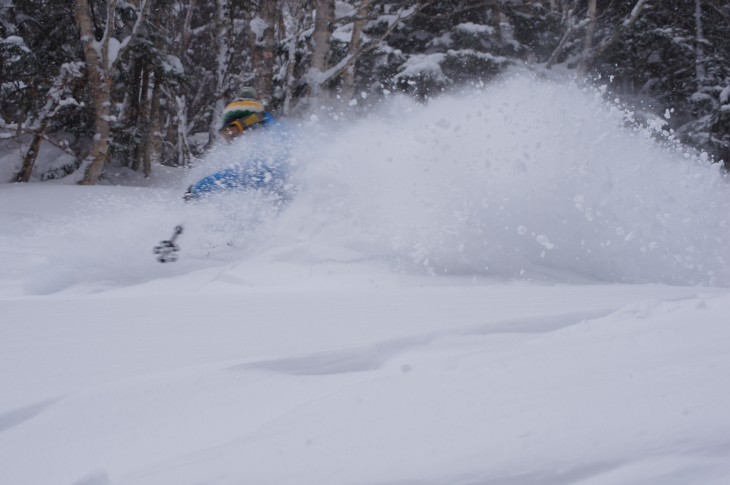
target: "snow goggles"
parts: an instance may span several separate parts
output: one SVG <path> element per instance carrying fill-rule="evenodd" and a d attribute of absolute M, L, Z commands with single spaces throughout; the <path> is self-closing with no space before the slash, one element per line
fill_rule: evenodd
<path fill-rule="evenodd" d="M 235 120 L 224 126 L 223 131 L 230 135 L 238 134 L 242 133 L 245 129 L 243 124 L 239 120 Z"/>
<path fill-rule="evenodd" d="M 239 118 L 232 121 L 225 125 L 221 131 L 230 136 L 237 135 L 241 134 L 247 129 L 254 125 L 263 121 L 263 118 L 257 114 L 252 114 L 243 118 Z"/>

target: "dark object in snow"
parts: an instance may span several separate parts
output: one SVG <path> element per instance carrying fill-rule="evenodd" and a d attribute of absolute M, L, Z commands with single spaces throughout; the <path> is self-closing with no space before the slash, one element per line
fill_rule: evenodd
<path fill-rule="evenodd" d="M 158 255 L 158 261 L 162 263 L 173 262 L 177 260 L 180 248 L 175 242 L 178 237 L 183 231 L 183 225 L 179 225 L 175 227 L 172 237 L 168 240 L 161 241 L 159 245 L 154 248 L 154 254 Z"/>

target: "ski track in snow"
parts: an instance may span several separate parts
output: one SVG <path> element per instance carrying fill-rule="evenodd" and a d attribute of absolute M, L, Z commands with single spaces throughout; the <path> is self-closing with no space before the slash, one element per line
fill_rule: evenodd
<path fill-rule="evenodd" d="M 187 206 L 179 198 L 186 184 L 237 157 L 241 147 L 219 147 L 176 188 L 83 187 L 55 184 L 0 186 L 0 469 L 0 485 L 225 485 L 258 484 L 377 485 L 724 484 L 730 473 L 729 387 L 730 245 L 730 192 L 723 174 L 680 146 L 657 142 L 627 108 L 603 101 L 600 90 L 520 76 L 420 105 L 398 97 L 364 119 L 344 124 L 336 112 L 296 124 L 300 136 L 293 161 L 300 194 L 281 212 L 259 195 L 238 194 Z M 176 264 L 156 264 L 151 248 L 183 222 L 182 257 Z"/>

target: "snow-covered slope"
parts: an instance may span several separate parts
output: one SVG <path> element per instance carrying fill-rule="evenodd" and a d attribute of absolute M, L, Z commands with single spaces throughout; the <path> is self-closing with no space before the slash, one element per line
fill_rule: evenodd
<path fill-rule="evenodd" d="M 400 98 L 370 117 L 342 128 L 336 120 L 312 119 L 300 124 L 296 179 L 302 188 L 293 204 L 278 215 L 263 201 L 242 194 L 188 207 L 178 201 L 183 188 L 82 187 L 70 185 L 0 185 L 0 483 L 16 485 L 461 484 L 722 484 L 730 477 L 730 348 L 728 188 L 720 173 L 689 152 L 652 141 L 650 131 L 636 127 L 629 112 L 606 103 L 592 89 L 519 77 L 421 105 Z M 184 222 L 181 260 L 169 266 L 156 263 L 150 248 Z M 207 167 L 222 165 L 242 148 L 234 146 L 210 154 Z M 189 180 L 207 169 L 198 166 Z"/>

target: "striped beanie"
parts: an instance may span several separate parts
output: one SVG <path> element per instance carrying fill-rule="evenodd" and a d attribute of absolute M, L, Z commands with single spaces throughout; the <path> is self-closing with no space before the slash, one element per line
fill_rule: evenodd
<path fill-rule="evenodd" d="M 263 120 L 265 111 L 262 103 L 256 99 L 256 91 L 254 88 L 246 87 L 241 89 L 238 97 L 231 103 L 226 106 L 223 112 L 223 127 L 236 120 L 250 120 L 244 124 L 249 125 Z"/>

